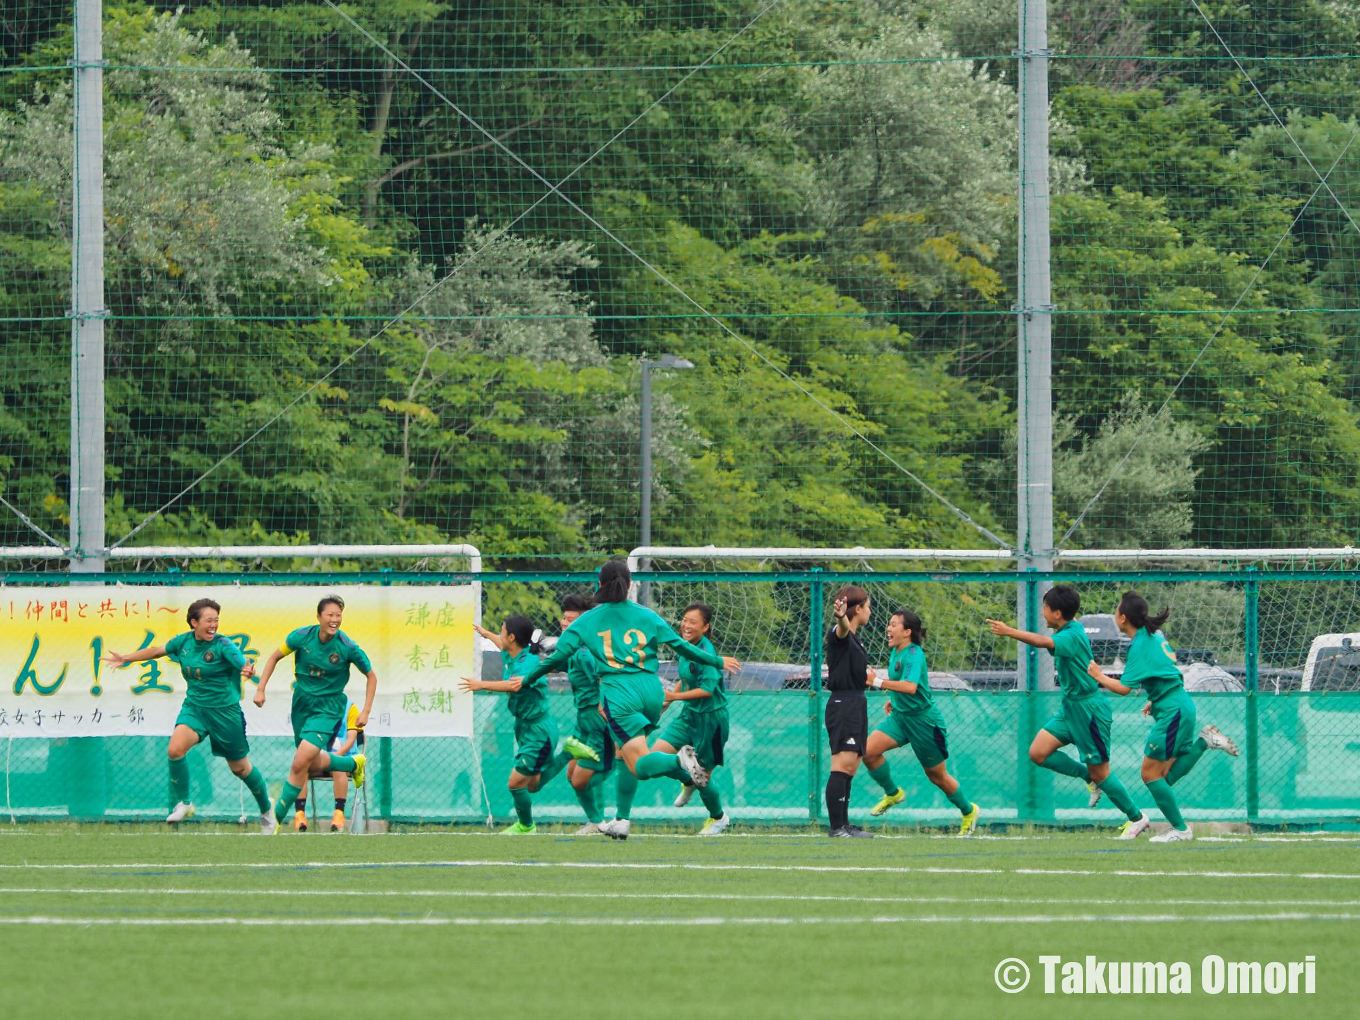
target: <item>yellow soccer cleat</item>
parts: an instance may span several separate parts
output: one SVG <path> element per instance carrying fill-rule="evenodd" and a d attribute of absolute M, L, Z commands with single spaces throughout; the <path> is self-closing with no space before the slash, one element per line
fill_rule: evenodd
<path fill-rule="evenodd" d="M 344 830 L 346 819 L 343 810 L 336 808 L 333 814 L 331 825 L 331 832 L 339 832 Z"/>
<path fill-rule="evenodd" d="M 363 785 L 365 776 L 366 756 L 363 754 L 354 755 L 355 769 L 353 775 L 353 780 L 356 787 Z"/>
<path fill-rule="evenodd" d="M 870 815 L 874 817 L 879 817 L 886 813 L 889 809 L 905 800 L 905 791 L 899 787 L 895 793 L 884 796 L 870 811 Z"/>
<path fill-rule="evenodd" d="M 962 817 L 960 827 L 959 836 L 964 837 L 972 835 L 975 833 L 980 813 L 979 805 L 972 803 L 970 812 Z"/>
<path fill-rule="evenodd" d="M 293 827 L 295 832 L 304 832 L 308 831 L 307 817 L 304 810 L 297 810 L 295 813 Z"/>

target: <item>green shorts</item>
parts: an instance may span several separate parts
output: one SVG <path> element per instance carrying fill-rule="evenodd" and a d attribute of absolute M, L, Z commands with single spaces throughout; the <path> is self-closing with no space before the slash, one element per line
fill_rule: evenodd
<path fill-rule="evenodd" d="M 188 726 L 195 731 L 201 742 L 205 737 L 210 740 L 211 754 L 232 761 L 247 758 L 249 747 L 246 734 L 245 716 L 239 704 L 213 708 L 196 705 L 186 700 L 182 705 L 175 724 Z"/>
<path fill-rule="evenodd" d="M 688 745 L 693 746 L 700 764 L 710 771 L 723 763 L 723 750 L 729 735 L 729 716 L 726 710 L 699 712 L 683 708 L 663 731 L 660 738 L 676 749 Z"/>
<path fill-rule="evenodd" d="M 1041 727 L 1058 739 L 1060 745 L 1073 744 L 1077 748 L 1081 762 L 1088 765 L 1108 762 L 1112 714 L 1109 704 L 1103 696 L 1097 694 L 1090 697 L 1072 700 L 1064 698 L 1060 710 Z"/>
<path fill-rule="evenodd" d="M 577 759 L 578 767 L 597 772 L 609 772 L 613 767 L 615 756 L 615 746 L 605 719 L 600 713 L 598 706 L 579 710 L 574 735 L 598 754 L 601 759 L 597 762 L 586 759 Z"/>
<path fill-rule="evenodd" d="M 330 748 L 337 734 L 344 734 L 347 700 L 343 693 L 337 696 L 315 697 L 294 691 L 290 716 L 296 747 L 304 741 L 322 750 Z"/>
<path fill-rule="evenodd" d="M 942 716 L 937 709 L 931 708 L 925 711 L 911 713 L 894 711 L 874 730 L 883 733 L 899 746 L 910 745 L 923 768 L 932 768 L 948 759 L 947 740 L 947 730 Z"/>
<path fill-rule="evenodd" d="M 535 722 L 524 723 L 516 722 L 515 731 L 516 749 L 513 770 L 527 776 L 537 775 L 545 768 L 554 755 L 558 738 L 558 731 L 554 722 L 548 717 Z"/>
<path fill-rule="evenodd" d="M 1154 710 L 1153 716 L 1154 724 L 1149 732 L 1144 753 L 1147 758 L 1165 761 L 1181 756 L 1192 748 L 1197 737 L 1196 713 L 1193 701 L 1188 695 L 1183 695 Z"/>
<path fill-rule="evenodd" d="M 616 744 L 620 747 L 636 737 L 649 734 L 658 726 L 664 704 L 664 690 L 656 676 L 648 675 L 644 679 L 624 681 L 619 683 L 601 683 L 601 709 Z"/>

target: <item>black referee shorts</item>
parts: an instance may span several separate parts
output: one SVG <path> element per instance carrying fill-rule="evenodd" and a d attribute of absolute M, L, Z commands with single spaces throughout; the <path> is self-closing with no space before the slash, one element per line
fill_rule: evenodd
<path fill-rule="evenodd" d="M 831 692 L 825 711 L 825 723 L 829 739 L 830 749 L 833 754 L 845 751 L 852 752 L 863 757 L 867 743 L 868 731 L 867 699 L 864 695 L 851 692 Z"/>

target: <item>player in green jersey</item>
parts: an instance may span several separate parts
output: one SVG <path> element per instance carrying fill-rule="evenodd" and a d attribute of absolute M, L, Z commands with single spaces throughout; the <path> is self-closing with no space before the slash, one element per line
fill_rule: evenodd
<path fill-rule="evenodd" d="M 253 675 L 253 666 L 234 642 L 218 634 L 220 605 L 211 599 L 199 599 L 190 604 L 186 618 L 191 630 L 169 640 L 164 646 L 149 647 L 126 655 L 110 651 L 103 660 L 118 668 L 133 662 L 168 657 L 178 664 L 186 684 L 186 694 L 168 746 L 172 809 L 166 822 L 177 823 L 194 816 L 186 754 L 206 736 L 210 740 L 212 755 L 226 759 L 230 770 L 249 788 L 259 807 L 262 832 L 267 835 L 277 830 L 277 822 L 270 807 L 266 781 L 248 759 L 245 718 L 240 705 L 243 681 Z"/>
<path fill-rule="evenodd" d="M 959 782 L 947 772 L 947 732 L 944 720 L 931 695 L 926 657 L 923 648 L 927 630 L 917 614 L 901 608 L 890 617 L 887 632 L 891 653 L 888 680 L 873 679 L 871 686 L 889 691 L 889 700 L 884 706 L 887 717 L 869 736 L 864 761 L 870 777 L 884 789 L 884 796 L 870 812 L 876 818 L 905 799 L 905 793 L 892 778 L 884 753 L 894 748 L 910 745 L 927 777 L 961 811 L 960 837 L 975 832 L 980 810 L 964 793 Z"/>
<path fill-rule="evenodd" d="M 541 675 L 531 680 L 523 677 L 538 665 L 541 651 L 536 630 L 528 617 L 516 613 L 505 620 L 498 635 L 477 625 L 476 631 L 500 648 L 503 667 L 503 679 L 497 682 L 464 677 L 460 685 L 464 691 L 487 690 L 509 694 L 508 707 L 515 721 L 514 726 L 516 753 L 508 784 L 518 820 L 501 832 L 506 835 L 533 834 L 536 830 L 532 814 L 531 795 L 561 769 L 553 761 L 558 732 L 549 714 L 547 681 Z"/>
<path fill-rule="evenodd" d="M 631 574 L 624 560 L 611 560 L 601 568 L 594 608 L 580 617 L 559 639 L 556 650 L 522 678 L 526 684 L 564 667 L 581 648 L 588 649 L 595 662 L 601 685 L 600 710 L 610 728 L 618 753 L 628 768 L 618 770 L 618 811 L 616 819 L 604 826 L 604 832 L 614 838 L 626 839 L 630 829 L 629 815 L 637 781 L 667 776 L 683 781 L 688 777 L 701 789 L 708 784 L 708 772 L 699 763 L 694 748 L 686 745 L 674 753 L 652 750 L 647 740 L 658 724 L 665 699 L 657 673 L 659 645 L 667 645 L 683 658 L 735 672 L 741 665 L 732 657 L 721 657 L 684 640 L 660 615 L 629 600 Z"/>
<path fill-rule="evenodd" d="M 730 727 L 723 674 L 720 669 L 681 659 L 679 666 L 679 682 L 676 688 L 665 691 L 665 707 L 677 702 L 681 706 L 652 749 L 672 753 L 682 746 L 693 745 L 700 765 L 710 773 L 723 762 L 723 753 Z M 687 641 L 710 653 L 714 651 L 710 636 L 713 610 L 705 603 L 695 602 L 686 607 L 680 621 L 680 634 Z M 697 792 L 710 815 L 701 829 L 700 835 L 719 835 L 730 825 L 730 819 L 722 806 L 718 792 L 711 783 Z M 686 782 L 675 802 L 676 807 L 685 807 L 697 788 Z"/>
<path fill-rule="evenodd" d="M 296 658 L 291 714 L 296 750 L 288 777 L 275 808 L 276 819 L 281 823 L 293 807 L 310 774 L 343 772 L 353 774 L 356 787 L 363 785 L 366 762 L 365 754 L 349 755 L 328 751 L 336 734 L 344 727 L 347 702 L 345 691 L 353 665 L 367 678 L 364 704 L 357 718 L 358 728 L 366 727 L 376 693 L 377 676 L 366 653 L 341 629 L 344 602 L 334 594 L 318 601 L 317 624 L 293 630 L 267 661 L 259 680 L 253 703 L 261 707 L 265 704 L 267 685 L 277 664 L 290 654 Z"/>
<path fill-rule="evenodd" d="M 1150 700 L 1143 710 L 1155 721 L 1146 743 L 1141 772 L 1143 782 L 1172 828 L 1150 840 L 1157 843 L 1193 840 L 1193 831 L 1184 820 L 1171 787 L 1194 767 L 1206 750 L 1219 749 L 1235 757 L 1239 753 L 1235 743 L 1212 725 L 1204 725 L 1195 737 L 1196 707 L 1184 686 L 1174 651 L 1160 630 L 1170 615 L 1167 610 L 1153 617 L 1146 599 L 1132 591 L 1123 594 L 1114 618 L 1121 632 L 1132 638 L 1123 675 L 1115 681 L 1099 670 L 1095 677 L 1103 687 L 1121 696 L 1131 693 L 1134 687 L 1141 686 Z"/>
<path fill-rule="evenodd" d="M 1128 819 L 1120 828 L 1118 839 L 1134 839 L 1151 824 L 1146 814 L 1137 808 L 1122 782 L 1110 772 L 1109 745 L 1112 712 L 1094 675 L 1098 671 L 1084 627 L 1075 621 L 1081 603 L 1077 591 L 1069 585 L 1055 585 L 1044 594 L 1041 611 L 1046 624 L 1055 632 L 1052 637 L 1019 630 L 999 621 L 987 620 L 993 633 L 1053 652 L 1056 675 L 1062 692 L 1060 711 L 1048 720 L 1036 735 L 1029 750 L 1030 760 L 1037 765 L 1085 781 L 1092 790 L 1091 805 L 1095 805 L 1097 791 L 1103 792 Z M 1058 749 L 1069 743 L 1077 746 L 1080 762 Z"/>
<path fill-rule="evenodd" d="M 575 733 L 566 737 L 556 760 L 566 761 L 569 781 L 588 820 L 577 831 L 578 835 L 600 834 L 603 830 L 603 806 L 600 800 L 602 785 L 614 766 L 614 744 L 607 725 L 600 711 L 600 685 L 593 656 L 584 648 L 577 651 L 567 664 L 567 674 L 577 712 Z M 560 625 L 563 633 L 593 606 L 588 595 L 573 593 L 563 598 Z"/>

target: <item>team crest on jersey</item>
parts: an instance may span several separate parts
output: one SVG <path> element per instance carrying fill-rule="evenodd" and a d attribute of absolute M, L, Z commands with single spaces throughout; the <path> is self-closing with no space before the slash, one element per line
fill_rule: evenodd
<path fill-rule="evenodd" d="M 338 653 L 332 652 L 329 656 L 329 660 L 330 664 L 334 665 L 338 665 L 340 661 L 340 657 Z"/>
<path fill-rule="evenodd" d="M 203 661 L 209 663 L 215 662 L 216 657 L 216 653 L 210 650 L 203 654 Z"/>

